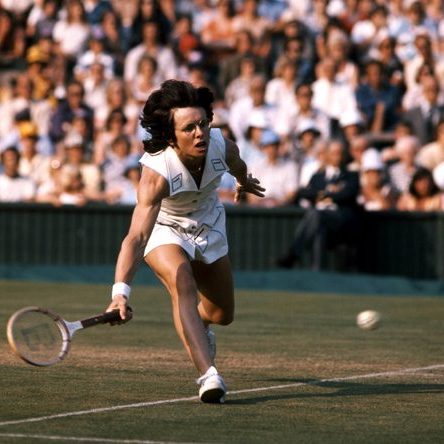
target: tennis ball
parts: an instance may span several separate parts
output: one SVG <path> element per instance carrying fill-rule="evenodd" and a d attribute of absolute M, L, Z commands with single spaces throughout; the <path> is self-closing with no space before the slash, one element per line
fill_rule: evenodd
<path fill-rule="evenodd" d="M 365 330 L 373 330 L 379 327 L 381 322 L 382 316 L 378 311 L 372 310 L 366 310 L 359 313 L 356 318 L 356 322 L 358 327 Z"/>

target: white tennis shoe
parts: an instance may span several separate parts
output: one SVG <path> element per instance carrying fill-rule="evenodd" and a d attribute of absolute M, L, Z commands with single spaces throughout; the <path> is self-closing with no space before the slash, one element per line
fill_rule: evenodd
<path fill-rule="evenodd" d="M 207 326 L 205 330 L 207 338 L 209 350 L 210 357 L 213 363 L 214 363 L 216 355 L 216 336 L 213 330 L 208 326 Z"/>
<path fill-rule="evenodd" d="M 227 388 L 223 379 L 217 371 L 215 367 L 211 366 L 204 375 L 197 379 L 196 382 L 200 386 L 199 393 L 199 397 L 202 402 L 207 403 L 224 403 L 225 399 L 225 395 L 227 391 Z"/>

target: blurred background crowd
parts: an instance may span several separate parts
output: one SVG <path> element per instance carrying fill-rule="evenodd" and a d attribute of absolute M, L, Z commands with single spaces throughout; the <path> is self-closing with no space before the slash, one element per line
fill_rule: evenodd
<path fill-rule="evenodd" d="M 114 204 L 134 204 L 140 172 L 138 164 L 144 135 L 137 119 L 148 95 L 166 79 L 175 78 L 210 87 L 216 96 L 214 126 L 221 128 L 224 134 L 236 141 L 250 171 L 259 178 L 267 190 L 266 199 L 249 198 L 244 204 L 274 207 L 295 204 L 321 168 L 335 175 L 335 169 L 352 172 L 360 178 L 355 202 L 367 210 L 444 211 L 444 8 L 442 0 L 54 0 L 0 0 L 0 202 L 28 201 L 75 205 L 98 201 Z M 224 176 L 219 192 L 223 201 L 232 202 L 234 184 L 230 175 Z"/>

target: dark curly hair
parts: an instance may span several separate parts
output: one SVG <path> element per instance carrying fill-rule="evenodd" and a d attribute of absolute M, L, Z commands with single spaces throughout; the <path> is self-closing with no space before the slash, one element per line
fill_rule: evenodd
<path fill-rule="evenodd" d="M 176 141 L 174 130 L 174 122 L 172 109 L 176 108 L 195 107 L 200 107 L 204 109 L 208 120 L 212 122 L 213 116 L 212 104 L 214 100 L 214 94 L 206 87 L 194 87 L 190 82 L 175 80 L 168 80 L 163 82 L 160 88 L 152 93 L 148 98 L 142 112 L 140 119 L 141 126 L 151 135 L 151 138 L 143 141 L 143 146 L 145 151 L 152 154 L 163 150 Z"/>

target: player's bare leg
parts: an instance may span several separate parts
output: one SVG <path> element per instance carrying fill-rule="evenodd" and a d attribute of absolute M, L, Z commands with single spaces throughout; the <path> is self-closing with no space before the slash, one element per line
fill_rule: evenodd
<path fill-rule="evenodd" d="M 228 325 L 233 321 L 234 311 L 234 292 L 232 275 L 230 262 L 228 256 L 224 256 L 211 264 L 206 264 L 202 262 L 194 261 L 191 264 L 199 293 L 200 301 L 198 306 L 199 314 L 206 325 L 211 324 Z"/>
<path fill-rule="evenodd" d="M 171 244 L 157 247 L 148 254 L 145 259 L 147 263 L 153 271 L 159 278 L 168 291 L 171 297 L 173 312 L 173 317 L 176 329 L 187 351 L 200 374 L 204 374 L 212 364 L 209 353 L 207 339 L 204 325 L 197 309 L 198 292 L 190 262 L 186 254 L 178 245 Z"/>

